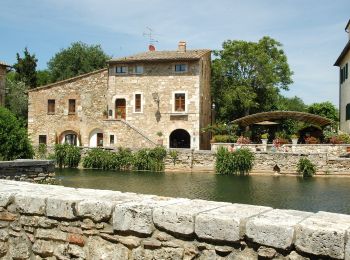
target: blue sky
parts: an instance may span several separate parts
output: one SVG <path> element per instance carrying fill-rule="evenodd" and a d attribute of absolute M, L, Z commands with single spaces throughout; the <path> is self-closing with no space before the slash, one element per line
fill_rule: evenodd
<path fill-rule="evenodd" d="M 292 70 L 294 83 L 284 95 L 291 96 L 298 95 L 308 104 L 315 102 L 330 101 L 338 106 L 338 69 L 332 66 L 349 38 L 343 29 L 350 18 L 350 0 L 331 1 L 327 0 L 249 0 L 242 1 L 226 0 L 186 0 L 167 1 L 163 0 L 123 0 L 57 0 L 53 1 L 49 0 L 0 0 L 0 59 L 12 65 L 16 60 L 15 55 L 26 47 L 37 56 L 39 69 L 44 69 L 50 58 L 61 49 L 68 47 L 73 41 L 80 41 L 90 44 L 100 44 L 106 52 L 114 57 L 128 55 L 147 50 L 148 40 L 143 35 L 147 27 L 154 28 L 158 42 L 156 46 L 158 50 L 176 49 L 179 40 L 185 40 L 189 49 L 201 48 L 220 49 L 222 42 L 228 39 L 236 39 L 256 41 L 267 34 L 282 43 Z"/>

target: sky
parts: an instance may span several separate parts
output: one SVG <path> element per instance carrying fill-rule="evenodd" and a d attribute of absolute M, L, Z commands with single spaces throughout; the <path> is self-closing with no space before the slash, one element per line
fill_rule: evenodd
<path fill-rule="evenodd" d="M 288 62 L 293 72 L 293 83 L 284 95 L 291 97 L 295 95 L 303 99 L 306 104 L 317 102 L 330 101 L 338 107 L 339 93 L 339 71 L 333 64 L 349 39 L 344 29 L 350 18 L 350 0 L 246 0 L 242 1 L 230 0 L 126 0 L 29 0 L 0 0 L 0 60 L 10 64 L 16 63 L 16 52 L 22 53 L 26 46 L 30 52 L 35 54 L 38 60 L 38 69 L 45 69 L 50 58 L 61 49 L 66 48 L 73 42 L 80 41 L 89 44 L 99 44 L 106 53 L 114 57 L 130 55 L 148 50 L 148 38 L 142 34 L 148 33 L 147 27 L 153 29 L 157 50 L 176 50 L 179 40 L 186 40 L 188 50 L 201 48 L 219 50 L 225 40 L 236 40 L 257 41 L 264 36 L 270 36 L 283 44 L 283 48 L 288 58 Z"/>

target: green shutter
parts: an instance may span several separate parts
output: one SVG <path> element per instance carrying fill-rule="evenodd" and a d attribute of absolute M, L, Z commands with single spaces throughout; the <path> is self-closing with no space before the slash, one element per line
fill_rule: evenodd
<path fill-rule="evenodd" d="M 350 120 L 350 104 L 347 104 L 346 107 L 346 120 Z"/>
<path fill-rule="evenodd" d="M 349 78 L 348 77 L 348 64 L 347 62 L 345 69 L 345 79 Z"/>

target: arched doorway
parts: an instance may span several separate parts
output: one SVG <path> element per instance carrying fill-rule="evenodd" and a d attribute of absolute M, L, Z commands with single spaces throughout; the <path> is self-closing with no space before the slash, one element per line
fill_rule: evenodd
<path fill-rule="evenodd" d="M 191 146 L 191 139 L 190 135 L 186 130 L 182 129 L 176 129 L 170 134 L 169 139 L 170 148 L 190 148 Z"/>
<path fill-rule="evenodd" d="M 76 146 L 78 146 L 80 145 L 79 138 L 78 134 L 74 131 L 70 130 L 66 130 L 68 131 L 64 131 L 60 136 L 60 143 L 63 144 L 68 144 Z"/>
<path fill-rule="evenodd" d="M 100 129 L 93 129 L 95 130 L 91 131 L 89 138 L 89 146 L 92 147 L 102 147 L 103 145 L 103 131 Z"/>
<path fill-rule="evenodd" d="M 115 104 L 115 118 L 118 119 L 125 119 L 126 117 L 126 100 L 124 99 L 116 99 Z"/>

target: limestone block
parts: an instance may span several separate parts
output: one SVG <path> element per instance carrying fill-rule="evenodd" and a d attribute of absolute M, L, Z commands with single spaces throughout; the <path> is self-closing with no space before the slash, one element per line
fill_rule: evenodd
<path fill-rule="evenodd" d="M 32 247 L 32 251 L 36 254 L 40 255 L 42 257 L 48 257 L 53 255 L 54 251 L 54 243 L 53 243 L 50 241 L 40 240 L 36 240 L 33 245 Z"/>
<path fill-rule="evenodd" d="M 61 231 L 57 229 L 38 229 L 36 233 L 35 238 L 40 239 L 52 240 L 57 241 L 66 241 L 67 239 L 67 233 Z"/>
<path fill-rule="evenodd" d="M 183 258 L 183 253 L 184 249 L 180 248 L 161 248 L 152 250 L 150 249 L 143 249 L 142 247 L 138 247 L 138 248 L 133 250 L 130 259 L 136 260 L 153 259 L 163 259 L 182 260 Z"/>
<path fill-rule="evenodd" d="M 30 247 L 31 245 L 29 240 L 22 236 L 18 237 L 9 238 L 9 251 L 10 259 L 28 259 L 30 256 Z"/>
<path fill-rule="evenodd" d="M 189 235 L 194 233 L 195 225 L 195 216 L 200 213 L 206 211 L 214 209 L 225 206 L 233 205 L 229 203 L 216 202 L 200 200 L 192 200 L 177 204 L 161 207 L 154 209 L 153 214 L 153 220 L 155 225 L 159 227 L 175 233 L 179 233 L 183 235 Z"/>
<path fill-rule="evenodd" d="M 3 241 L 4 242 L 8 240 L 9 235 L 7 231 L 8 230 L 2 229 L 0 229 L 0 241 Z"/>
<path fill-rule="evenodd" d="M 14 201 L 18 208 L 19 212 L 29 214 L 37 214 L 41 215 L 45 214 L 46 204 L 46 195 L 42 195 L 30 193 L 25 193 L 27 194 L 17 194 Z"/>
<path fill-rule="evenodd" d="M 88 259 L 93 259 L 120 260 L 127 260 L 128 258 L 129 250 L 124 246 L 120 244 L 114 244 L 102 239 L 103 238 L 93 236 L 89 238 L 88 243 Z"/>
<path fill-rule="evenodd" d="M 205 239 L 216 240 L 228 241 L 232 242 L 240 240 L 244 236 L 245 232 L 245 225 L 248 218 L 273 209 L 269 207 L 254 206 L 250 205 L 238 204 L 234 204 L 232 205 L 211 210 L 198 214 L 195 219 L 195 232 L 199 238 Z"/>
<path fill-rule="evenodd" d="M 75 211 L 76 213 L 76 204 L 83 199 L 81 197 L 67 196 L 58 196 L 56 197 L 51 197 L 47 199 L 46 214 L 50 217 L 72 219 L 76 218 Z"/>
<path fill-rule="evenodd" d="M 350 227 L 350 216 L 348 215 L 323 212 L 319 212 L 299 223 L 296 227 L 296 240 L 295 244 L 296 248 L 304 252 L 311 253 L 311 254 L 327 256 L 338 259 L 344 259 L 345 255 L 345 247 L 347 236 L 346 232 Z"/>
<path fill-rule="evenodd" d="M 275 248 L 286 249 L 290 247 L 293 243 L 294 231 L 295 225 L 304 219 L 312 215 L 312 213 L 305 212 L 292 210 L 283 210 L 275 209 L 248 219 L 246 226 L 246 233 L 247 237 L 251 239 L 255 242 L 263 245 L 270 246 Z"/>
<path fill-rule="evenodd" d="M 92 200 L 83 200 L 78 203 L 77 208 L 77 216 L 84 217 L 88 217 L 92 219 L 97 222 L 99 222 L 103 220 L 109 220 L 112 214 L 112 210 L 115 204 L 108 201 Z"/>
<path fill-rule="evenodd" d="M 187 201 L 189 200 L 184 199 L 173 199 L 161 197 L 155 197 L 157 198 L 117 204 L 115 207 L 113 215 L 113 229 L 120 231 L 133 231 L 142 234 L 151 234 L 155 229 L 152 218 L 152 213 L 155 208 L 170 205 Z"/>
<path fill-rule="evenodd" d="M 9 204 L 11 199 L 13 195 L 13 193 L 7 192 L 0 192 L 0 207 L 5 207 Z"/>
<path fill-rule="evenodd" d="M 348 229 L 347 232 L 346 240 L 345 251 L 345 260 L 350 260 L 350 229 Z"/>

